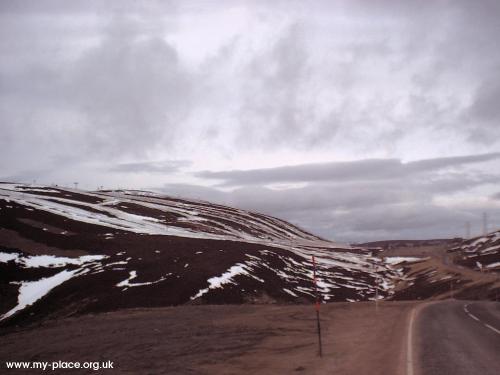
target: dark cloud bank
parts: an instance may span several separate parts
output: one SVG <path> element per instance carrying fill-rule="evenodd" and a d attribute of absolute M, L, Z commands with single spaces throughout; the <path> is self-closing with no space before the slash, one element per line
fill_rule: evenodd
<path fill-rule="evenodd" d="M 458 167 L 463 165 L 500 159 L 500 153 L 493 153 L 489 154 L 454 157 L 447 157 L 415 161 L 404 163 L 396 159 L 375 159 L 345 162 L 336 162 L 300 165 L 254 170 L 213 172 L 207 171 L 197 173 L 198 177 L 223 180 L 223 185 L 234 185 L 267 184 L 275 182 L 299 182 L 322 181 L 351 181 L 355 180 L 366 181 L 393 179 L 401 179 L 435 171 L 449 167 Z"/>
<path fill-rule="evenodd" d="M 266 213 L 284 218 L 326 237 L 347 241 L 358 241 L 389 238 L 430 238 L 464 236 L 464 223 L 471 222 L 477 235 L 481 232 L 480 221 L 482 213 L 487 211 L 492 219 L 490 230 L 500 223 L 500 210 L 493 200 L 498 199 L 498 193 L 485 201 L 466 206 L 460 204 L 460 197 L 452 204 L 440 204 L 435 201 L 440 197 L 452 197 L 465 192 L 469 195 L 477 194 L 470 191 L 486 186 L 494 186 L 500 184 L 500 176 L 497 171 L 486 172 L 465 168 L 470 164 L 495 161 L 500 158 L 500 153 L 486 154 L 430 159 L 404 163 L 395 159 L 364 160 L 349 162 L 335 162 L 243 171 L 209 172 L 199 172 L 198 176 L 222 181 L 219 186 L 232 186 L 237 188 L 226 193 L 217 187 L 211 188 L 189 185 L 166 185 L 163 191 L 216 201 Z M 286 187 L 287 183 L 306 183 L 299 187 Z M 278 189 L 266 186 L 270 184 L 278 184 Z"/>

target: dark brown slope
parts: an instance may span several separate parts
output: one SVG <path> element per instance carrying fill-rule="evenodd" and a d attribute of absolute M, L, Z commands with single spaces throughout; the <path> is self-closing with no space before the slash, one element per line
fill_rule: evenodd
<path fill-rule="evenodd" d="M 35 187 L 15 184 L 0 184 L 0 314 L 4 314 L 3 324 L 14 324 L 53 317 L 126 308 L 206 303 L 261 303 L 266 302 L 303 303 L 314 299 L 311 256 L 318 257 L 319 294 L 324 301 L 357 301 L 371 299 L 375 294 L 375 277 L 379 276 L 379 296 L 386 296 L 392 293 L 393 280 L 399 274 L 362 251 L 357 254 L 349 247 L 323 240 L 281 220 L 245 211 L 204 202 L 181 200 L 147 192 L 126 191 L 114 192 L 86 192 L 39 186 Z M 41 297 L 19 309 L 26 289 L 37 290 Z"/>

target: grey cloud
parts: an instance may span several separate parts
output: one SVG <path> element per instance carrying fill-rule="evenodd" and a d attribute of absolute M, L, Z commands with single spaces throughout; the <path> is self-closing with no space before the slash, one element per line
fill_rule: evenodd
<path fill-rule="evenodd" d="M 245 79 L 242 86 L 241 105 L 238 111 L 238 119 L 241 124 L 238 134 L 237 142 L 243 145 L 254 144 L 268 145 L 287 144 L 291 143 L 303 133 L 304 125 L 307 120 L 307 113 L 300 104 L 304 81 L 308 76 L 308 56 L 304 38 L 305 29 L 299 21 L 289 26 L 269 48 L 258 54 L 242 69 Z"/>
<path fill-rule="evenodd" d="M 398 208 L 403 212 L 405 204 L 419 204 L 431 202 L 434 197 L 441 194 L 447 195 L 463 191 L 486 184 L 500 182 L 500 176 L 490 176 L 481 178 L 465 173 L 459 173 L 453 176 L 442 177 L 437 179 L 419 178 L 405 178 L 387 181 L 356 181 L 332 183 L 314 183 L 304 187 L 279 190 L 260 187 L 248 187 L 240 188 L 226 194 L 229 203 L 268 213 L 276 213 L 288 215 L 298 211 L 309 214 L 313 211 L 327 208 L 333 210 L 362 210 L 370 207 L 402 205 Z"/>
<path fill-rule="evenodd" d="M 500 175 L 487 175 L 470 171 L 461 170 L 450 173 L 432 176 L 427 174 L 388 180 L 328 182 L 316 182 L 303 187 L 276 190 L 260 186 L 249 186 L 229 191 L 223 191 L 213 187 L 205 187 L 186 185 L 164 185 L 162 191 L 188 197 L 205 199 L 210 201 L 273 215 L 289 221 L 322 236 L 343 241 L 358 242 L 366 240 L 394 238 L 421 238 L 462 236 L 465 221 L 476 222 L 481 216 L 481 211 L 487 211 L 496 223 L 500 225 L 500 208 L 484 205 L 476 207 L 444 206 L 435 203 L 435 198 L 442 196 L 447 197 L 489 184 L 499 184 Z"/>
<path fill-rule="evenodd" d="M 191 162 L 186 160 L 168 160 L 164 161 L 151 161 L 141 162 L 121 163 L 113 166 L 108 169 L 110 172 L 131 173 L 169 173 L 176 172 L 185 167 L 191 165 Z"/>
<path fill-rule="evenodd" d="M 447 207 L 437 206 L 430 203 L 420 204 L 407 204 L 403 206 L 384 206 L 368 207 L 366 209 L 332 216 L 328 228 L 333 237 L 335 233 L 342 239 L 360 241 L 375 239 L 403 239 L 448 238 L 464 236 L 465 222 L 473 222 L 473 234 L 478 235 L 482 208 L 475 209 L 461 210 L 454 207 Z M 500 218 L 500 209 L 489 209 L 490 215 Z"/>
<path fill-rule="evenodd" d="M 196 199 L 200 199 L 215 203 L 229 204 L 228 193 L 214 188 L 199 185 L 185 184 L 179 183 L 181 184 L 166 184 L 161 187 L 156 189 L 161 192 L 174 196 Z"/>
<path fill-rule="evenodd" d="M 379 123 L 392 124 L 396 121 L 391 113 L 395 105 L 394 101 L 382 98 L 377 94 L 363 100 L 356 93 L 358 88 L 363 87 L 362 77 L 371 58 L 380 59 L 384 56 L 377 48 L 370 48 L 372 42 L 361 42 L 352 36 L 347 42 L 319 47 L 314 44 L 317 36 L 313 25 L 306 19 L 307 11 L 304 17 L 300 16 L 260 50 L 250 62 L 241 68 L 242 74 L 235 79 L 241 81 L 239 105 L 235 110 L 237 119 L 235 140 L 241 148 L 260 148 L 267 150 L 286 147 L 299 150 L 306 150 L 312 147 L 322 148 L 334 145 L 334 142 L 347 143 L 353 148 L 358 147 L 358 141 L 368 134 L 373 138 L 381 139 L 401 134 L 394 129 L 381 129 Z M 338 56 L 334 53 L 328 53 L 329 47 L 333 50 L 339 49 Z M 382 47 L 386 48 L 383 41 L 377 41 Z M 337 35 L 330 35 L 333 41 Z M 359 58 L 361 53 L 365 53 L 363 58 Z M 322 32 L 331 33 L 330 29 Z"/>
<path fill-rule="evenodd" d="M 142 4 L 132 0 L 108 0 L 105 2 L 98 0 L 74 0 L 70 1 L 62 0 L 9 0 L 0 2 L 0 11 L 11 15 L 20 14 L 76 14 L 76 15 L 87 12 L 90 13 L 113 13 L 118 10 L 122 12 L 129 11 L 127 12 L 141 13 L 149 9 L 161 9 L 159 5 L 175 7 L 175 3 L 167 0 L 151 0 Z"/>
<path fill-rule="evenodd" d="M 28 170 L 20 171 L 16 173 L 9 175 L 0 175 L 0 181 L 6 182 L 10 182 L 27 183 L 29 184 L 35 181 L 39 182 L 46 176 L 51 172 L 50 169 L 38 169 L 34 170 Z"/>
<path fill-rule="evenodd" d="M 263 169 L 225 171 L 219 172 L 204 171 L 196 173 L 198 177 L 223 180 L 225 185 L 239 185 L 266 184 L 280 182 L 338 181 L 367 180 L 380 180 L 394 178 L 401 178 L 414 174 L 433 171 L 451 167 L 457 167 L 473 163 L 479 163 L 500 158 L 500 153 L 437 158 L 404 163 L 396 159 L 371 159 L 347 162 L 336 162 L 297 165 Z"/>
<path fill-rule="evenodd" d="M 409 169 L 416 171 L 426 171 L 440 169 L 448 167 L 477 163 L 485 162 L 493 160 L 500 159 L 500 152 L 494 152 L 494 153 L 460 156 L 449 157 L 445 157 L 430 159 L 422 160 L 406 163 Z"/>
<path fill-rule="evenodd" d="M 464 0 L 452 4 L 453 22 L 447 23 L 451 37 L 441 42 L 438 47 L 441 52 L 437 55 L 440 65 L 445 72 L 452 79 L 450 72 L 454 72 L 454 77 L 459 81 L 469 80 L 469 91 L 471 95 L 467 102 L 472 104 L 463 107 L 455 123 L 448 124 L 449 128 L 464 132 L 470 143 L 489 146 L 493 145 L 500 136 L 500 128 L 498 124 L 500 120 L 500 112 L 495 100 L 500 92 L 500 79 L 496 73 L 500 65 L 500 51 L 498 40 L 491 36 L 500 34 L 500 26 L 498 19 L 500 12 L 500 2 L 493 0 L 486 0 L 475 4 Z M 448 61 L 453 61 L 457 64 L 454 69 L 449 69 Z"/>
<path fill-rule="evenodd" d="M 142 159 L 158 150 L 167 148 L 173 151 L 177 146 L 177 140 L 188 127 L 181 123 L 189 108 L 193 90 L 193 75 L 180 62 L 176 50 L 163 39 L 164 22 L 160 14 L 153 16 L 113 14 L 111 10 L 106 20 L 89 35 L 92 41 L 91 46 L 85 48 L 67 63 L 58 59 L 61 50 L 70 49 L 81 40 L 64 35 L 64 25 L 53 21 L 54 35 L 48 40 L 36 39 L 38 34 L 43 35 L 43 27 L 54 15 L 40 17 L 20 15 L 23 23 L 21 35 L 29 41 L 23 48 L 32 49 L 30 42 L 41 48 L 33 51 L 38 58 L 33 58 L 23 50 L 11 49 L 15 44 L 6 42 L 10 34 L 2 33 L 0 37 L 0 47 L 7 59 L 0 63 L 0 116 L 3 135 L 0 141 L 5 168 L 19 167 L 31 170 L 34 166 L 50 168 L 50 159 L 62 156 L 73 158 L 76 154 L 81 161 L 95 160 L 103 157 L 120 159 L 134 157 Z M 30 150 L 23 158 L 28 160 L 29 165 L 22 165 L 19 155 L 21 150 L 26 147 Z M 71 31 L 79 27 L 67 26 Z M 15 60 L 10 55 L 17 56 Z"/>
<path fill-rule="evenodd" d="M 348 145 L 353 149 L 381 144 L 390 150 L 389 138 L 395 144 L 416 135 L 418 129 L 439 130 L 455 135 L 463 135 L 467 142 L 475 143 L 482 137 L 491 145 L 497 142 L 491 137 L 497 128 L 476 124 L 468 126 L 466 98 L 482 80 L 495 81 L 497 69 L 486 66 L 500 62 L 494 38 L 499 10 L 495 2 L 487 1 L 481 6 L 472 6 L 466 1 L 452 3 L 440 1 L 423 5 L 416 1 L 403 2 L 379 1 L 368 4 L 363 2 L 352 2 L 345 8 L 338 2 L 318 2 L 315 6 L 305 7 L 295 16 L 298 20 L 251 59 L 248 68 L 242 70 L 241 105 L 237 110 L 237 142 L 244 147 L 261 147 L 267 150 L 282 147 L 301 149 L 312 147 L 330 147 L 339 143 Z M 357 26 L 344 29 L 332 20 L 332 28 L 321 29 L 321 44 L 317 45 L 318 35 L 317 25 L 309 21 L 308 16 L 314 17 L 315 12 L 348 17 Z M 383 90 L 394 84 L 394 93 L 388 94 Z M 483 100 L 479 94 L 473 99 L 479 102 Z M 286 9 L 277 7 L 287 15 Z M 378 18 L 387 22 L 377 22 Z"/>
<path fill-rule="evenodd" d="M 451 226 L 457 228 L 460 223 L 460 230 L 465 222 L 470 216 L 469 214 L 452 209 L 439 207 L 429 204 L 420 204 L 416 205 L 408 204 L 404 204 L 403 208 L 396 205 L 388 206 L 381 209 L 375 209 L 369 208 L 362 213 L 357 219 L 352 228 L 355 231 L 385 231 L 398 232 L 404 230 L 411 230 L 416 231 L 429 228 L 435 226 Z"/>
<path fill-rule="evenodd" d="M 264 183 L 283 182 L 288 182 L 341 179 L 349 178 L 362 179 L 379 178 L 380 172 L 389 168 L 392 169 L 400 167 L 401 163 L 395 159 L 373 159 L 350 162 L 337 162 L 310 164 L 262 169 L 248 170 L 238 170 L 217 172 L 207 171 L 203 171 L 196 174 L 198 177 L 223 180 L 228 185 L 260 184 Z"/>
<path fill-rule="evenodd" d="M 76 64 L 69 83 L 72 94 L 71 98 L 88 120 L 86 138 L 94 142 L 97 149 L 101 149 L 106 153 L 126 152 L 141 155 L 160 144 L 170 146 L 175 138 L 177 126 L 188 108 L 192 87 L 188 74 L 179 63 L 176 51 L 159 37 L 151 36 L 140 38 L 133 22 L 121 21 L 112 25 L 106 38 L 99 46 L 88 51 Z"/>
<path fill-rule="evenodd" d="M 291 149 L 306 152 L 312 147 L 325 150 L 334 147 L 348 148 L 355 153 L 382 149 L 392 152 L 401 140 L 410 139 L 421 129 L 440 129 L 474 143 L 480 139 L 494 149 L 498 115 L 491 103 L 498 90 L 497 71 L 500 57 L 494 36 L 498 28 L 498 4 L 487 0 L 480 6 L 472 6 L 466 1 L 422 4 L 413 1 L 395 4 L 391 1 L 363 2 L 317 2 L 314 6 L 285 2 L 227 2 L 205 5 L 196 2 L 72 1 L 20 1 L 1 3 L 0 46 L 3 58 L 0 67 L 1 120 L 11 141 L 1 141 L 3 150 L 11 159 L 22 142 L 29 142 L 33 154 L 43 154 L 40 148 L 63 144 L 83 158 L 90 157 L 134 155 L 140 157 L 163 148 L 183 148 L 179 143 L 204 142 L 218 146 L 243 150 Z M 188 68 L 172 44 L 167 43 L 165 37 L 179 19 L 216 9 L 222 11 L 235 3 L 261 20 L 282 20 L 274 34 L 256 44 L 250 31 L 234 37 L 219 50 L 214 50 L 210 56 L 223 56 L 212 63 L 201 62 L 194 68 Z M 41 138 L 34 136 L 42 127 L 47 136 L 42 146 L 34 147 Z M 466 107 L 463 97 L 472 92 L 472 106 Z M 218 119 L 228 119 L 227 129 L 220 127 Z M 206 111 L 208 120 L 196 118 L 201 111 Z M 72 48 L 79 45 L 86 46 L 75 52 Z M 421 29 L 433 30 L 422 35 Z"/>
<path fill-rule="evenodd" d="M 349 184 L 314 184 L 306 187 L 282 190 L 277 190 L 255 187 L 249 187 L 237 189 L 231 193 L 230 198 L 235 204 L 270 214 L 283 214 L 287 215 L 297 211 L 304 212 L 310 212 L 327 208 L 334 210 L 352 209 L 362 207 L 397 203 L 409 200 L 422 200 L 424 193 L 405 187 L 396 187 L 380 183 L 353 183 Z"/>
<path fill-rule="evenodd" d="M 206 200 L 259 212 L 275 215 L 293 220 L 297 213 L 313 216 L 325 209 L 334 210 L 353 209 L 365 206 L 370 206 L 399 203 L 412 199 L 416 201 L 423 199 L 423 193 L 413 192 L 408 189 L 394 188 L 387 190 L 388 184 L 381 184 L 375 185 L 371 184 L 329 185 L 314 185 L 303 188 L 298 188 L 282 190 L 275 190 L 263 187 L 250 187 L 237 189 L 233 191 L 224 191 L 211 187 L 203 187 L 194 185 L 178 184 L 169 184 L 160 189 L 170 194 Z"/>
<path fill-rule="evenodd" d="M 469 127 L 469 138 L 474 141 L 486 144 L 490 144 L 495 143 L 496 139 L 500 136 L 500 108 L 498 104 L 498 99 L 500 95 L 500 79 L 496 80 L 489 80 L 481 85 L 477 90 L 472 104 L 464 115 Z M 498 70 L 499 65 L 495 70 Z"/>

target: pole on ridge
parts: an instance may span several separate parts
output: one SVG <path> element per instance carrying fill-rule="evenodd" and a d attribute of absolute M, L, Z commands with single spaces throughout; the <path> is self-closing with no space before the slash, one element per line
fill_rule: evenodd
<path fill-rule="evenodd" d="M 318 341 L 319 349 L 319 356 L 322 357 L 322 344 L 321 335 L 320 314 L 320 300 L 318 292 L 316 276 L 316 261 L 314 256 L 312 256 L 313 270 L 313 284 L 314 282 L 315 304 L 316 315 L 317 325 Z"/>

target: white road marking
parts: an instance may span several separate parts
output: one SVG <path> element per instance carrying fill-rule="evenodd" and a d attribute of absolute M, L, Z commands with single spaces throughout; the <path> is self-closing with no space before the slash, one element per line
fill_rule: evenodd
<path fill-rule="evenodd" d="M 412 346 L 413 338 L 413 328 L 415 312 L 415 307 L 411 312 L 408 331 L 407 340 L 407 365 L 406 374 L 408 375 L 412 375 L 414 374 L 413 367 L 413 344 Z"/>
<path fill-rule="evenodd" d="M 481 323 L 486 327 L 498 334 L 500 334 L 500 330 L 482 321 L 474 315 L 469 312 L 468 308 L 468 304 L 463 306 L 463 308 L 466 314 L 473 319 Z"/>

